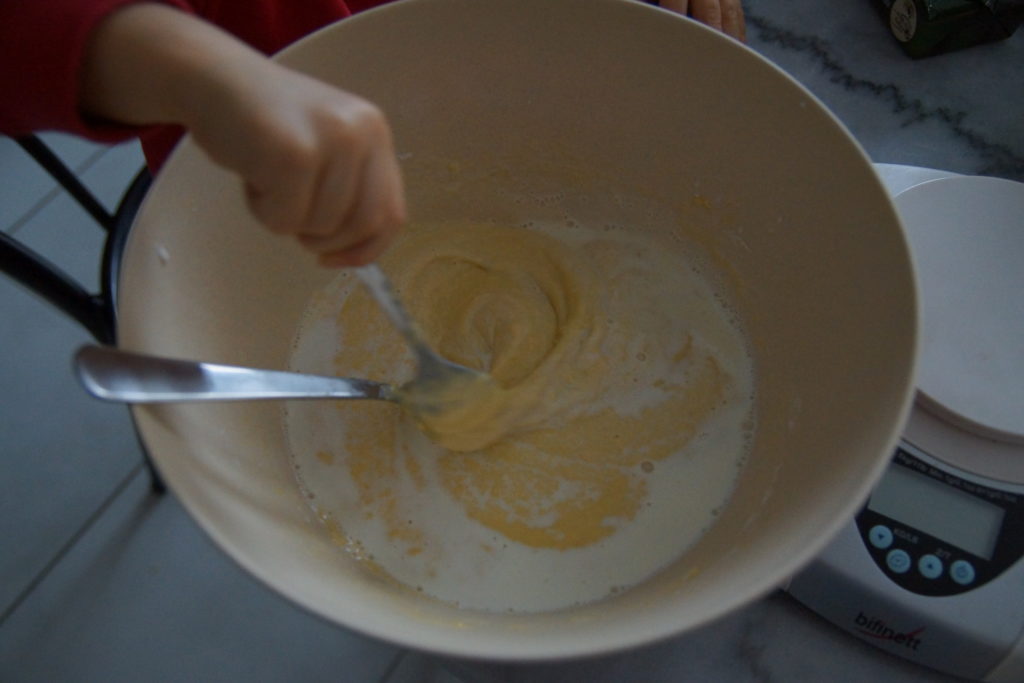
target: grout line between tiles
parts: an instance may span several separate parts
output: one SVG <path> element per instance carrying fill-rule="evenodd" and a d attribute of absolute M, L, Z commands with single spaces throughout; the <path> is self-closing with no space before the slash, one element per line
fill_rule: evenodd
<path fill-rule="evenodd" d="M 5 231 L 9 235 L 14 236 L 16 232 L 33 218 L 54 199 L 62 193 L 63 189 L 59 185 L 46 192 L 43 196 L 20 217 L 11 224 Z"/>
<path fill-rule="evenodd" d="M 9 235 L 13 236 L 26 224 L 40 212 L 52 201 L 66 191 L 58 184 L 50 190 L 5 230 Z M 79 179 L 103 156 L 108 152 L 110 148 L 105 147 L 95 151 L 71 170 Z M 26 154 L 26 158 L 32 163 L 36 162 Z"/>
<path fill-rule="evenodd" d="M 402 650 L 395 655 L 385 671 L 378 680 L 378 683 L 388 683 L 405 658 L 409 654 L 409 650 Z"/>
<path fill-rule="evenodd" d="M 92 153 L 76 166 L 73 170 L 76 176 L 81 176 L 89 170 L 98 160 L 109 152 L 112 148 L 108 146 L 104 146 Z"/>
<path fill-rule="evenodd" d="M 38 573 L 27 584 L 4 610 L 0 616 L 0 628 L 6 622 L 50 574 L 102 516 L 121 494 L 144 469 L 144 463 L 139 462 L 128 472 L 100 504 L 68 539 Z"/>

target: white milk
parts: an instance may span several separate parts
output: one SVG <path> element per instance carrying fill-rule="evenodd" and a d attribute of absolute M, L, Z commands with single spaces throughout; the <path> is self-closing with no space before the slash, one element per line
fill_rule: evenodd
<path fill-rule="evenodd" d="M 609 289 L 597 296 L 612 325 L 596 347 L 595 354 L 617 353 L 619 360 L 600 371 L 608 375 L 608 386 L 581 405 L 565 407 L 556 421 L 568 441 L 575 421 L 610 410 L 621 416 L 639 415 L 665 398 L 658 380 L 674 372 L 677 383 L 689 382 L 699 359 L 710 358 L 727 379 L 720 403 L 695 426 L 693 437 L 668 457 L 600 470 L 627 482 L 626 487 L 600 489 L 605 493 L 628 493 L 639 501 L 627 516 L 600 520 L 610 534 L 594 542 L 562 547 L 539 547 L 516 540 L 468 515 L 488 480 L 478 479 L 476 493 L 457 496 L 442 482 L 439 467 L 446 453 L 418 430 L 410 419 L 397 420 L 400 408 L 387 404 L 372 406 L 313 401 L 288 404 L 285 420 L 297 475 L 319 517 L 344 536 L 344 547 L 357 559 L 438 600 L 477 610 L 533 612 L 558 609 L 598 600 L 642 582 L 681 556 L 714 523 L 718 509 L 726 504 L 750 446 L 754 384 L 751 356 L 735 316 L 712 285 L 686 258 L 685 248 L 680 242 L 616 230 L 591 230 L 582 225 L 547 225 L 533 228 L 566 244 L 583 259 L 603 252 L 592 287 Z M 344 273 L 311 300 L 295 342 L 291 370 L 379 378 L 382 370 L 372 362 L 377 350 L 368 351 L 366 367 L 336 367 L 351 321 L 337 320 L 343 303 L 357 283 Z M 366 484 L 356 484 L 345 445 L 353 430 L 364 428 L 367 415 L 388 415 L 393 451 L 388 451 L 387 484 L 372 498 Z M 693 367 L 672 366 L 665 350 L 644 340 L 659 336 L 667 338 L 689 337 L 695 349 Z M 553 511 L 559 503 L 597 494 L 570 477 L 544 499 Z M 643 428 L 622 436 L 634 445 L 650 435 Z M 407 356 L 389 379 L 404 380 L 409 372 Z M 555 521 L 541 512 L 528 523 L 540 528 Z M 647 328 L 643 334 L 631 334 L 631 324 Z M 609 266 L 608 254 L 623 253 Z M 583 464 L 555 459 L 571 468 Z M 465 457 L 487 458 L 486 452 Z"/>

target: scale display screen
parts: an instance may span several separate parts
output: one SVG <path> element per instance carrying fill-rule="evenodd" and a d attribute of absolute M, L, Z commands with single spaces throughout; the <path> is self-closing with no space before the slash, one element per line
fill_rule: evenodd
<path fill-rule="evenodd" d="M 872 494 L 867 506 L 871 510 L 899 521 L 987 560 L 991 560 L 1005 514 L 1005 510 L 978 497 L 902 466 L 891 466 Z"/>

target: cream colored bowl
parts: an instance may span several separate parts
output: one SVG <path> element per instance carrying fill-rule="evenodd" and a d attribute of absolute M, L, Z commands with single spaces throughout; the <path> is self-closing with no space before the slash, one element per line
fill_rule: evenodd
<path fill-rule="evenodd" d="M 633 590 L 590 606 L 532 616 L 464 612 L 393 587 L 359 570 L 317 525 L 293 478 L 282 430 L 281 406 L 271 404 L 189 405 L 137 409 L 139 428 L 160 469 L 192 515 L 226 552 L 269 586 L 330 620 L 397 643 L 448 654 L 523 660 L 591 654 L 637 645 L 697 627 L 762 595 L 800 568 L 856 510 L 885 464 L 905 417 L 912 393 L 917 317 L 908 247 L 885 192 L 860 148 L 822 105 L 787 76 L 746 48 L 702 26 L 641 3 L 611 0 L 407 0 L 328 27 L 279 55 L 281 61 L 381 104 L 393 123 L 416 219 L 469 218 L 524 222 L 571 204 L 577 216 L 627 225 L 636 220 L 683 233 L 719 270 L 753 343 L 758 377 L 756 440 L 733 497 L 710 532 L 669 569 Z M 121 345 L 144 351 L 274 368 L 284 367 L 307 297 L 330 277 L 296 246 L 264 231 L 247 215 L 239 182 L 214 166 L 187 140 L 157 179 L 131 236 L 124 264 L 119 308 Z"/>

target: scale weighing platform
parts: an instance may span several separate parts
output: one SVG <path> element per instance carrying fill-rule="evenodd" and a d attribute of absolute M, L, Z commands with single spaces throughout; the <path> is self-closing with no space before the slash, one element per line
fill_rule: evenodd
<path fill-rule="evenodd" d="M 876 163 L 876 169 L 889 190 L 907 232 L 917 271 L 922 322 L 917 397 L 891 464 L 857 516 L 810 565 L 792 579 L 786 589 L 794 598 L 854 635 L 885 650 L 946 673 L 994 683 L 1024 682 L 1024 184 L 1002 179 L 962 176 L 921 168 Z"/>

